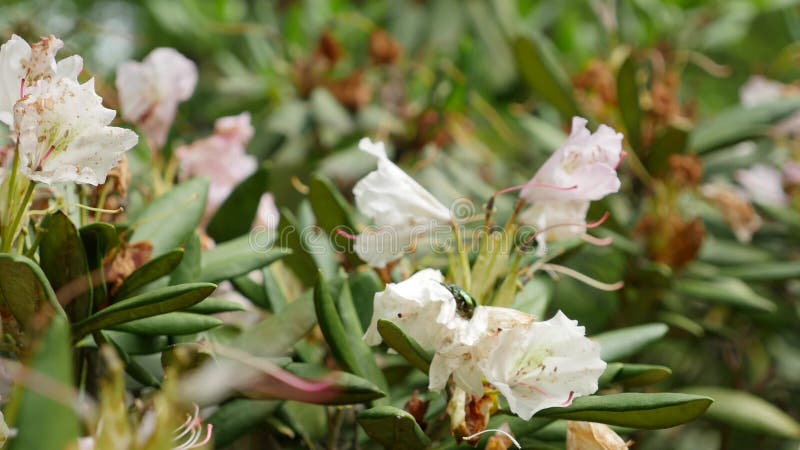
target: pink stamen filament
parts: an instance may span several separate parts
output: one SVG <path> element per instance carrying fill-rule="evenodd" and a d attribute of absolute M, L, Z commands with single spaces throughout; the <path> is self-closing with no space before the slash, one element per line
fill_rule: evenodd
<path fill-rule="evenodd" d="M 41 168 L 46 159 L 52 154 L 55 149 L 55 146 L 51 145 L 50 147 L 40 160 L 37 166 L 37 170 Z"/>
<path fill-rule="evenodd" d="M 25 78 L 22 78 L 20 84 L 19 97 L 21 100 L 24 96 L 24 90 L 25 82 Z"/>
<path fill-rule="evenodd" d="M 595 288 L 606 291 L 613 291 L 621 289 L 624 285 L 624 282 L 620 281 L 610 284 L 601 282 L 574 270 L 564 266 L 553 264 L 545 264 L 540 267 L 544 270 L 564 274 Z"/>
<path fill-rule="evenodd" d="M 590 244 L 601 247 L 609 245 L 613 243 L 613 238 L 609 237 L 604 238 L 600 238 L 587 234 L 581 235 L 581 239 Z"/>
<path fill-rule="evenodd" d="M 352 241 L 356 240 L 356 236 L 347 232 L 340 228 L 336 228 L 335 231 L 338 235 Z"/>
<path fill-rule="evenodd" d="M 570 391 L 569 395 L 567 399 L 562 405 L 562 406 L 566 406 L 564 407 L 571 405 L 572 402 L 574 397 L 574 391 Z"/>
<path fill-rule="evenodd" d="M 614 168 L 616 170 L 618 170 L 624 158 L 627 156 L 627 152 L 623 151 L 622 151 L 620 155 L 620 158 Z"/>
<path fill-rule="evenodd" d="M 577 185 L 566 187 L 542 183 L 530 183 L 514 186 L 502 189 L 494 193 L 494 196 L 500 195 L 511 192 L 524 189 L 530 187 L 550 189 L 565 191 L 577 189 Z"/>

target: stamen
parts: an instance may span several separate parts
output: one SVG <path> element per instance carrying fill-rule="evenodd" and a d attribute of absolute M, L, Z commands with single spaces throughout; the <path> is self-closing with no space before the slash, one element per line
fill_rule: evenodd
<path fill-rule="evenodd" d="M 627 156 L 627 152 L 626 152 L 623 150 L 620 155 L 620 159 L 619 160 L 614 168 L 616 170 L 618 170 L 624 158 Z"/>
<path fill-rule="evenodd" d="M 574 391 L 570 391 L 569 395 L 567 399 L 567 400 L 561 405 L 565 407 L 571 405 L 572 402 L 574 397 Z"/>
<path fill-rule="evenodd" d="M 559 186 L 543 183 L 529 183 L 513 186 L 497 191 L 493 196 L 501 195 L 507 193 L 523 189 L 528 187 L 532 187 L 550 189 L 565 191 L 577 189 L 578 185 L 574 185 L 567 187 Z"/>
<path fill-rule="evenodd" d="M 25 82 L 25 78 L 22 78 L 20 84 L 19 97 L 21 100 L 24 96 L 24 90 Z"/>
<path fill-rule="evenodd" d="M 613 243 L 613 238 L 609 237 L 603 238 L 596 237 L 588 234 L 582 234 L 581 239 L 590 244 L 601 247 L 609 245 Z"/>
<path fill-rule="evenodd" d="M 51 145 L 47 151 L 40 160 L 37 166 L 36 170 L 40 170 L 42 166 L 42 165 L 55 149 L 55 145 Z"/>
<path fill-rule="evenodd" d="M 501 429 L 486 429 L 479 432 L 473 434 L 469 436 L 464 437 L 461 439 L 469 441 L 485 433 L 490 432 L 494 432 L 502 434 L 506 437 L 512 441 L 512 442 L 518 449 L 522 449 L 522 447 L 516 439 L 509 433 Z"/>
<path fill-rule="evenodd" d="M 571 277 L 588 285 L 601 290 L 608 291 L 615 291 L 620 289 L 624 286 L 624 282 L 620 281 L 610 284 L 601 282 L 581 273 L 567 267 L 555 264 L 544 264 L 541 269 L 563 274 Z"/>
<path fill-rule="evenodd" d="M 586 226 L 587 229 L 595 228 L 600 226 L 601 225 L 607 220 L 610 215 L 608 212 L 605 212 L 603 216 L 601 218 L 594 222 L 588 223 Z"/>
<path fill-rule="evenodd" d="M 299 193 L 304 194 L 308 194 L 310 190 L 310 189 L 307 185 L 303 184 L 297 176 L 293 176 L 289 179 L 291 184 Z"/>
<path fill-rule="evenodd" d="M 335 231 L 338 235 L 343 237 L 351 241 L 352 241 L 356 240 L 356 236 L 352 234 L 348 233 L 341 228 L 336 227 Z"/>

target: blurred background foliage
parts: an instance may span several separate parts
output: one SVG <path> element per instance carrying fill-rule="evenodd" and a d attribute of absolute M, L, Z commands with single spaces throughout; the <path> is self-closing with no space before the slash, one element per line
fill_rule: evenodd
<path fill-rule="evenodd" d="M 364 135 L 386 139 L 395 158 L 442 200 L 473 198 L 476 213 L 495 190 L 526 181 L 562 140 L 572 115 L 581 115 L 623 131 L 630 156 L 623 165 L 623 192 L 592 207 L 590 218 L 609 210 L 611 218 L 599 234 L 616 238 L 611 248 L 573 248 L 562 257 L 568 265 L 604 282 L 626 281 L 621 292 L 601 292 L 567 279 L 536 278 L 535 295 L 547 297 L 545 318 L 558 308 L 587 326 L 589 333 L 659 321 L 670 326 L 668 334 L 639 355 L 635 362 L 668 365 L 674 373 L 657 388 L 708 394 L 717 400 L 705 418 L 680 428 L 633 436 L 639 448 L 796 448 L 799 435 L 800 373 L 798 211 L 755 204 L 766 223 L 750 245 L 737 242 L 720 212 L 699 197 L 697 186 L 706 180 L 730 179 L 735 170 L 762 161 L 778 166 L 798 157 L 795 138 L 775 139 L 769 126 L 800 107 L 791 98 L 749 111 L 740 108 L 739 88 L 755 73 L 790 84 L 800 77 L 800 2 L 789 0 L 741 1 L 644 0 L 594 1 L 477 0 L 395 1 L 316 0 L 298 1 L 191 0 L 95 1 L 5 0 L 0 7 L 0 29 L 5 40 L 14 32 L 29 40 L 51 33 L 66 41 L 66 53 L 80 53 L 108 105 L 115 108 L 114 71 L 121 61 L 143 58 L 153 47 L 172 46 L 199 64 L 200 80 L 194 96 L 181 106 L 168 148 L 207 134 L 216 118 L 250 110 L 257 133 L 248 150 L 270 166 L 270 188 L 279 207 L 302 212 L 303 188 L 315 173 L 324 174 L 348 196 L 353 183 L 374 165 L 356 149 L 356 142 Z M 147 188 L 133 191 L 128 214 L 145 202 Z M 508 214 L 513 198 L 500 198 L 497 214 Z"/>

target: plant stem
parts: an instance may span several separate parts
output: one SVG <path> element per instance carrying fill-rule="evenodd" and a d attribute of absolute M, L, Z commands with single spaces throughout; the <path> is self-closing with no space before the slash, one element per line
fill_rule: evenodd
<path fill-rule="evenodd" d="M 13 242 L 16 236 L 21 221 L 27 211 L 27 207 L 30 200 L 35 189 L 35 182 L 28 182 L 28 184 L 22 203 L 21 203 L 11 224 L 7 231 L 7 236 L 3 239 L 2 248 L 3 252 L 10 252 L 13 248 Z"/>
<path fill-rule="evenodd" d="M 454 221 L 452 225 L 454 232 L 454 237 L 456 241 L 456 245 L 458 258 L 458 262 L 460 270 L 457 272 L 461 274 L 462 279 L 457 281 L 461 286 L 464 289 L 469 293 L 471 279 L 469 261 L 465 246 L 462 240 L 459 225 Z"/>

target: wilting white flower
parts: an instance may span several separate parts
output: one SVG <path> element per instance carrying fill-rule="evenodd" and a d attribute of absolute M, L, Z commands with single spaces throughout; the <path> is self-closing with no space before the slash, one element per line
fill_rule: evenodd
<path fill-rule="evenodd" d="M 598 200 L 619 190 L 620 182 L 616 170 L 622 157 L 622 143 L 623 135 L 604 125 L 600 125 L 595 133 L 590 133 L 586 126 L 588 120 L 578 117 L 573 117 L 571 132 L 564 144 L 553 153 L 521 191 L 520 198 L 533 206 L 519 217 L 523 223 L 536 226 L 541 230 L 546 227 L 564 224 L 578 224 L 575 226 L 554 228 L 545 232 L 541 232 L 536 236 L 540 242 L 579 235 L 585 231 L 585 216 L 590 201 Z"/>
<path fill-rule="evenodd" d="M 590 133 L 586 126 L 588 120 L 578 117 L 573 117 L 571 132 L 564 144 L 556 150 L 537 172 L 519 195 L 530 204 L 540 200 L 598 200 L 619 190 L 620 182 L 616 170 L 622 156 L 622 134 L 605 125 L 601 125 L 595 133 Z"/>
<path fill-rule="evenodd" d="M 25 96 L 14 107 L 14 123 L 19 149 L 20 171 L 30 179 L 47 184 L 71 182 L 95 185 L 103 183 L 109 170 L 118 164 L 125 152 L 136 144 L 138 137 L 132 130 L 108 126 L 115 116 L 115 111 L 102 107 L 102 99 L 94 92 L 94 80 L 81 84 L 69 78 L 62 78 L 55 81 L 40 80 L 27 91 Z"/>
<path fill-rule="evenodd" d="M 567 421 L 566 450 L 628 450 L 628 444 L 608 426 L 604 424 L 579 421 Z"/>
<path fill-rule="evenodd" d="M 436 269 L 423 269 L 401 283 L 389 283 L 384 291 L 375 294 L 372 320 L 364 336 L 366 343 L 370 345 L 378 345 L 382 340 L 376 326 L 380 319 L 392 321 L 425 349 L 434 349 L 438 347 L 443 335 L 457 328 L 465 325 L 467 321 L 457 314 L 455 298 L 443 284 L 442 274 Z"/>
<path fill-rule="evenodd" d="M 449 224 L 452 220 L 451 211 L 387 157 L 383 142 L 375 143 L 365 137 L 359 143 L 359 148 L 377 158 L 378 168 L 361 179 L 353 189 L 356 206 L 366 216 L 374 221 L 375 227 L 370 228 L 356 238 L 355 250 L 360 257 L 373 267 L 382 268 L 388 263 L 401 257 L 404 251 L 408 249 L 416 236 L 423 234 L 439 224 Z"/>
<path fill-rule="evenodd" d="M 773 80 L 768 79 L 760 75 L 755 75 L 750 77 L 746 83 L 740 87 L 740 101 L 745 106 L 751 107 L 779 100 L 783 98 L 795 97 L 798 95 L 798 91 L 790 86 Z M 796 135 L 800 134 L 800 113 L 795 113 L 776 124 L 774 128 L 774 133 L 778 136 L 783 136 Z"/>
<path fill-rule="evenodd" d="M 497 343 L 498 336 L 503 332 L 514 327 L 527 326 L 535 319 L 532 315 L 509 308 L 478 306 L 469 321 L 463 321 L 449 333 L 442 336 L 432 359 L 429 374 L 429 389 L 435 391 L 445 387 L 451 375 L 456 385 L 471 395 L 483 396 L 482 372 L 477 363 L 486 357 Z"/>
<path fill-rule="evenodd" d="M 11 39 L 0 47 L 0 121 L 8 125 L 13 129 L 13 112 L 14 104 L 27 93 L 27 88 L 32 86 L 41 80 L 55 81 L 61 78 L 66 78 L 77 81 L 77 77 L 82 69 L 83 63 L 82 58 L 77 55 L 65 58 L 58 62 L 55 61 L 55 55 L 59 49 L 63 47 L 63 42 L 53 36 L 45 37 L 38 42 L 30 45 L 23 39 L 16 35 L 12 35 Z"/>
<path fill-rule="evenodd" d="M 196 64 L 172 48 L 156 48 L 148 54 L 142 62 L 130 61 L 121 64 L 117 72 L 116 86 L 119 93 L 120 104 L 123 118 L 134 123 L 146 134 L 153 151 L 161 149 L 165 142 L 179 103 L 188 99 L 194 91 L 198 77 Z"/>
<path fill-rule="evenodd" d="M 179 160 L 182 178 L 199 177 L 207 177 L 210 181 L 206 217 L 210 217 L 225 200 L 236 186 L 255 171 L 258 165 L 255 157 L 246 153 L 246 147 L 253 135 L 253 129 L 250 123 L 250 114 L 246 112 L 238 115 L 217 119 L 213 135 L 188 145 L 177 148 L 175 152 Z M 264 207 L 269 207 L 268 202 Z"/>
<path fill-rule="evenodd" d="M 756 164 L 750 168 L 737 170 L 734 177 L 752 199 L 757 202 L 769 205 L 780 206 L 784 206 L 788 204 L 789 200 L 783 188 L 783 174 L 776 168 L 762 164 Z"/>
<path fill-rule="evenodd" d="M 753 234 L 762 226 L 762 219 L 754 210 L 747 195 L 743 192 L 733 186 L 719 182 L 702 185 L 701 190 L 702 195 L 713 203 L 723 215 L 726 222 L 733 232 L 736 238 L 740 242 L 747 243 L 751 241 Z"/>
<path fill-rule="evenodd" d="M 515 327 L 501 333 L 496 344 L 486 358 L 479 362 L 486 380 L 501 392 L 508 402 L 510 409 L 524 420 L 528 420 L 537 412 L 545 408 L 569 405 L 574 397 L 593 394 L 597 389 L 599 376 L 605 371 L 606 363 L 600 359 L 600 345 L 585 337 L 585 329 L 559 311 L 552 319 L 544 322 L 533 322 L 527 326 Z"/>

